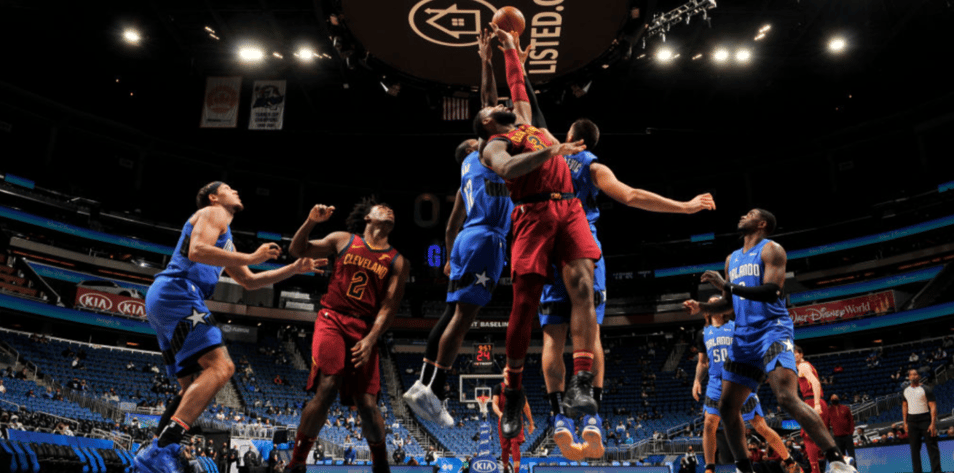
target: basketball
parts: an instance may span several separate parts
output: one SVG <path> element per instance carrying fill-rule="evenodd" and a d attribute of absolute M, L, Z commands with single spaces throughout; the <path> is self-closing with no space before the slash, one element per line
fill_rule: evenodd
<path fill-rule="evenodd" d="M 510 32 L 514 32 L 516 36 L 520 36 L 525 28 L 525 19 L 523 14 L 517 8 L 510 6 L 506 6 L 497 10 L 492 19 L 492 23 L 504 30 Z"/>

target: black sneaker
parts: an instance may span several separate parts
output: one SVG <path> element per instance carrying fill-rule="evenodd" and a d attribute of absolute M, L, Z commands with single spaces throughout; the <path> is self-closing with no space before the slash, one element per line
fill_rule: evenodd
<path fill-rule="evenodd" d="M 579 371 L 571 377 L 565 393 L 563 404 L 566 415 L 572 418 L 584 415 L 596 415 L 598 411 L 598 407 L 593 395 L 592 385 L 593 373 L 586 371 Z"/>
<path fill-rule="evenodd" d="M 522 419 L 523 407 L 526 402 L 522 388 L 518 390 L 508 388 L 504 388 L 505 403 L 501 420 L 501 434 L 503 438 L 509 439 L 516 438 L 523 431 Z"/>
<path fill-rule="evenodd" d="M 297 464 L 295 465 L 289 465 L 284 468 L 284 473 L 306 473 L 307 469 L 306 464 Z"/>

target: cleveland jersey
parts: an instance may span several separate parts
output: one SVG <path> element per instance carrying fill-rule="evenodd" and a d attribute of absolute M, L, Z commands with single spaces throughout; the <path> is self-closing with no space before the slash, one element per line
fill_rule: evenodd
<path fill-rule="evenodd" d="M 765 266 L 761 255 L 764 248 L 771 240 L 764 239 L 746 253 L 743 249 L 736 250 L 730 257 L 728 279 L 730 283 L 748 287 L 756 287 L 764 284 L 763 278 L 765 270 Z M 733 294 L 733 308 L 735 312 L 737 325 L 741 327 L 755 327 L 766 321 L 783 318 L 790 320 L 789 314 L 785 307 L 785 301 L 780 298 L 770 303 L 749 300 Z"/>
<path fill-rule="evenodd" d="M 474 151 L 464 159 L 461 169 L 461 194 L 464 200 L 466 211 L 466 218 L 462 228 L 480 226 L 487 227 L 504 235 L 509 231 L 511 214 L 513 206 L 507 186 L 504 180 L 480 162 L 478 153 Z"/>
<path fill-rule="evenodd" d="M 715 379 L 721 384 L 724 363 L 733 340 L 735 325 L 735 321 L 729 321 L 718 327 L 712 325 L 706 326 L 703 330 L 703 343 L 709 362 L 708 374 L 711 384 Z"/>
<path fill-rule="evenodd" d="M 328 286 L 328 290 L 321 300 L 321 306 L 336 312 L 360 318 L 375 318 L 380 307 L 394 262 L 400 255 L 393 247 L 379 250 L 373 249 L 358 235 L 352 235 L 347 246 L 336 257 L 334 272 Z"/>
<path fill-rule="evenodd" d="M 190 261 L 188 255 L 191 241 L 191 237 L 194 227 L 188 220 L 184 226 L 176 247 L 166 268 L 155 276 L 186 279 L 198 287 L 202 294 L 202 299 L 207 299 L 212 296 L 220 275 L 224 268 Z M 230 252 L 235 250 L 229 226 L 225 232 L 219 236 L 214 246 Z"/>
<path fill-rule="evenodd" d="M 805 399 L 814 399 L 814 394 L 813 388 L 809 380 L 803 377 L 798 377 L 799 390 L 804 400 Z M 819 379 L 817 371 L 813 365 L 806 360 L 799 364 L 808 364 L 809 368 L 816 379 Z M 822 392 L 818 393 L 820 399 L 824 399 L 824 393 Z"/>
<path fill-rule="evenodd" d="M 506 181 L 513 201 L 518 202 L 529 196 L 545 193 L 574 193 L 573 184 L 566 160 L 555 156 L 525 175 L 520 176 Z M 501 140 L 507 142 L 507 152 L 513 156 L 528 152 L 538 151 L 553 145 L 541 131 L 530 125 L 522 124 L 505 134 L 494 135 L 487 141 Z"/>
<path fill-rule="evenodd" d="M 590 170 L 591 164 L 597 161 L 597 157 L 593 153 L 584 150 L 582 152 L 564 157 L 566 161 L 571 174 L 572 183 L 576 193 L 576 197 L 580 200 L 591 229 L 596 236 L 595 222 L 599 219 L 600 212 L 596 202 L 596 198 L 600 191 L 593 180 Z"/>

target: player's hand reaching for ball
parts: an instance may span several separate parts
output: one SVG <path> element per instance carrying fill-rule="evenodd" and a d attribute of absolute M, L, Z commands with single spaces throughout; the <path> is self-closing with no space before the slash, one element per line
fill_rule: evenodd
<path fill-rule="evenodd" d="M 261 263 L 269 260 L 276 259 L 281 255 L 281 249 L 277 243 L 267 243 L 260 246 L 255 252 L 250 255 L 249 265 Z"/>
<path fill-rule="evenodd" d="M 710 270 L 708 270 L 702 275 L 701 280 L 702 283 L 708 282 L 714 287 L 719 290 L 723 290 L 725 283 L 725 281 L 719 272 Z"/>
<path fill-rule="evenodd" d="M 294 262 L 296 274 L 300 274 L 312 272 L 322 274 L 325 272 L 323 268 L 327 266 L 328 262 L 328 258 L 311 259 L 313 258 L 300 258 Z"/>
<path fill-rule="evenodd" d="M 550 148 L 552 156 L 564 156 L 573 155 L 581 152 L 586 149 L 586 147 L 583 140 L 579 140 L 575 142 L 560 143 L 562 144 L 551 146 Z"/>
<path fill-rule="evenodd" d="M 519 60 L 521 64 L 525 64 L 528 58 L 531 49 L 532 43 L 525 48 L 521 49 L 520 38 L 515 32 L 511 31 L 510 33 L 514 43 L 514 47 L 517 51 Z M 503 46 L 498 46 L 499 49 L 504 50 Z"/>
<path fill-rule="evenodd" d="M 511 33 L 500 28 L 494 23 L 490 23 L 491 29 L 497 37 L 501 44 L 501 50 L 516 49 L 515 43 L 513 37 Z"/>
<path fill-rule="evenodd" d="M 321 204 L 317 204 L 310 211 L 308 216 L 308 220 L 313 223 L 321 223 L 327 221 L 332 215 L 335 209 L 335 206 L 328 206 Z"/>
<path fill-rule="evenodd" d="M 485 29 L 478 35 L 478 54 L 482 61 L 489 62 L 491 61 L 493 52 L 491 41 L 493 37 L 489 30 Z"/>
<path fill-rule="evenodd" d="M 694 315 L 700 313 L 701 309 L 699 302 L 694 300 L 685 300 L 682 306 L 690 311 L 690 315 Z"/>
<path fill-rule="evenodd" d="M 697 196 L 688 202 L 687 213 L 696 213 L 703 210 L 715 210 L 716 206 L 713 198 L 710 193 L 705 193 Z"/>
<path fill-rule="evenodd" d="M 356 343 L 351 349 L 352 359 L 351 361 L 355 368 L 360 368 L 369 361 L 374 345 L 375 341 L 365 337 Z"/>

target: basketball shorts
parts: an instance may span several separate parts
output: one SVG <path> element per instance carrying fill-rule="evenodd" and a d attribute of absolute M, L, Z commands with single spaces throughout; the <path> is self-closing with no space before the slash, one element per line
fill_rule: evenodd
<path fill-rule="evenodd" d="M 511 253 L 512 275 L 536 274 L 550 279 L 554 265 L 561 272 L 565 264 L 578 259 L 587 258 L 597 262 L 601 257 L 601 251 L 592 234 L 583 209 L 578 199 L 540 202 L 516 205 L 512 213 L 513 243 Z"/>
<path fill-rule="evenodd" d="M 351 350 L 355 344 L 367 335 L 374 321 L 345 315 L 323 307 L 317 313 L 312 344 L 312 367 L 306 388 L 307 391 L 314 392 L 317 388 L 320 374 L 340 377 L 339 394 L 342 405 L 355 405 L 354 399 L 364 394 L 371 394 L 376 397 L 380 391 L 380 377 L 379 354 L 376 343 L 367 362 L 358 369 L 353 365 Z"/>
<path fill-rule="evenodd" d="M 713 415 L 720 416 L 719 407 L 722 391 L 722 380 L 718 378 L 711 378 L 707 388 L 704 403 L 704 412 Z M 741 410 L 744 422 L 750 422 L 756 415 L 764 417 L 758 396 L 753 392 L 746 398 Z"/>
<path fill-rule="evenodd" d="M 205 305 L 202 293 L 196 285 L 187 279 L 158 276 L 146 294 L 145 305 L 148 322 L 156 333 L 168 376 L 172 379 L 177 379 L 202 371 L 198 361 L 203 355 L 223 345 L 222 334 L 209 310 Z"/>
<path fill-rule="evenodd" d="M 463 229 L 456 238 L 451 252 L 450 263 L 451 271 L 446 300 L 448 303 L 459 302 L 482 306 L 490 302 L 493 291 L 497 284 L 505 262 L 506 246 L 506 236 L 488 227 L 476 226 Z"/>
<path fill-rule="evenodd" d="M 545 285 L 542 293 L 540 306 L 538 308 L 538 315 L 541 327 L 550 324 L 568 324 L 570 320 L 571 302 L 561 275 L 554 267 L 553 283 Z M 605 313 L 606 297 L 606 277 L 605 260 L 602 256 L 595 262 L 594 273 L 594 302 L 598 324 L 602 324 Z M 600 241 L 593 234 L 597 247 L 601 249 Z"/>
<path fill-rule="evenodd" d="M 755 391 L 760 383 L 765 380 L 766 374 L 779 367 L 786 368 L 797 372 L 794 354 L 794 329 L 792 321 L 788 316 L 774 319 L 768 319 L 751 326 L 736 326 L 732 344 L 729 348 L 728 359 L 724 364 L 723 379 L 746 386 Z"/>

